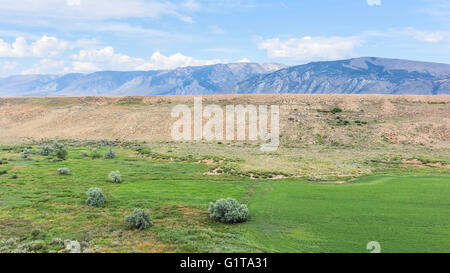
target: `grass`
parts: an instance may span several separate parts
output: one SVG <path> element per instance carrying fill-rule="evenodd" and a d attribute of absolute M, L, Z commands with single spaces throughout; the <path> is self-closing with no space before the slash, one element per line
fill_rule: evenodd
<path fill-rule="evenodd" d="M 262 247 L 274 252 L 364 252 L 367 243 L 371 241 L 379 241 L 384 252 L 446 252 L 450 243 L 450 220 L 448 216 L 450 189 L 450 177 L 446 175 L 411 175 L 401 173 L 382 176 L 365 177 L 357 182 L 340 185 L 328 184 L 289 182 L 261 183 L 250 198 L 249 207 L 252 214 L 252 221 L 242 227 L 243 231 L 255 241 L 260 242 Z"/>
<path fill-rule="evenodd" d="M 203 173 L 211 169 L 211 164 L 220 164 L 220 154 L 214 157 L 215 163 L 199 161 L 195 157 L 167 155 L 152 152 L 140 153 L 134 149 L 116 148 L 116 159 L 93 158 L 82 156 L 81 151 L 92 151 L 90 146 L 69 147 L 68 161 L 58 161 L 52 156 L 42 156 L 38 154 L 39 147 L 32 146 L 31 160 L 21 160 L 18 155 L 20 147 L 0 149 L 0 157 L 5 164 L 0 165 L 0 170 L 6 170 L 7 174 L 0 175 L 0 239 L 17 238 L 22 242 L 34 241 L 37 233 L 47 244 L 55 238 L 89 241 L 91 251 L 116 252 L 369 252 L 364 248 L 369 241 L 380 241 L 383 252 L 446 252 L 450 243 L 450 220 L 448 216 L 450 189 L 450 175 L 444 171 L 437 173 L 430 167 L 406 167 L 396 164 L 389 168 L 384 167 L 379 169 L 385 173 L 366 177 L 351 183 L 337 184 L 309 182 L 304 178 L 293 178 L 278 180 L 251 179 L 237 175 L 227 174 L 210 176 Z M 251 220 L 247 223 L 236 225 L 226 225 L 213 222 L 207 212 L 209 202 L 225 197 L 233 197 L 249 205 Z M 135 231 L 126 229 L 123 218 L 139 206 L 151 212 L 154 226 L 144 231 Z M 92 187 L 102 188 L 108 197 L 105 207 L 92 208 L 85 205 L 86 191 Z M 122 184 L 111 183 L 108 179 L 108 173 L 119 169 L 124 180 Z M 70 168 L 71 175 L 58 175 L 57 168 Z M 110 148 L 104 147 L 97 151 L 102 155 Z M 238 160 L 232 164 L 246 164 Z M 223 157 L 224 162 L 230 161 L 229 157 Z M 376 164 L 391 164 L 385 161 Z M 10 179 L 13 174 L 18 179 Z"/>

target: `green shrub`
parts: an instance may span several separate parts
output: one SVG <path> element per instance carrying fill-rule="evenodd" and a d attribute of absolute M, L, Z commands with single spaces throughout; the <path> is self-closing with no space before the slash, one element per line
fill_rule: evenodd
<path fill-rule="evenodd" d="M 143 230 L 153 225 L 152 223 L 150 214 L 144 210 L 139 208 L 136 208 L 131 215 L 126 216 L 125 218 L 125 222 L 128 228 L 132 229 L 136 229 Z"/>
<path fill-rule="evenodd" d="M 44 145 L 41 149 L 40 154 L 44 156 L 47 156 L 53 153 L 54 149 L 53 146 L 48 145 Z"/>
<path fill-rule="evenodd" d="M 109 151 L 104 154 L 104 158 L 109 159 L 113 159 L 117 156 L 116 155 L 112 148 L 110 148 Z"/>
<path fill-rule="evenodd" d="M 138 152 L 143 155 L 149 155 L 151 154 L 151 150 L 148 148 L 140 148 L 139 150 L 138 148 Z"/>
<path fill-rule="evenodd" d="M 59 141 L 54 141 L 53 145 L 53 149 L 55 150 L 59 149 L 63 149 L 64 148 L 64 144 L 57 142 Z"/>
<path fill-rule="evenodd" d="M 108 177 L 111 182 L 116 183 L 120 183 L 122 182 L 122 178 L 120 172 L 121 171 L 113 171 L 109 173 Z"/>
<path fill-rule="evenodd" d="M 86 204 L 89 206 L 95 207 L 99 207 L 102 206 L 106 202 L 106 198 L 104 193 L 102 189 L 98 188 L 90 188 L 87 192 L 87 197 Z"/>
<path fill-rule="evenodd" d="M 25 149 L 23 151 L 19 153 L 19 158 L 22 160 L 30 160 L 31 158 L 31 154 L 29 150 Z"/>
<path fill-rule="evenodd" d="M 56 150 L 56 155 L 58 159 L 65 160 L 67 159 L 68 152 L 64 148 L 60 148 Z"/>
<path fill-rule="evenodd" d="M 70 175 L 70 170 L 67 168 L 60 168 L 57 170 L 58 174 L 63 175 Z"/>
<path fill-rule="evenodd" d="M 92 148 L 92 156 L 91 154 L 92 159 L 96 159 L 101 158 L 101 155 L 95 147 L 93 150 Z"/>
<path fill-rule="evenodd" d="M 42 240 L 46 238 L 46 233 L 41 230 L 37 229 L 33 229 L 31 233 L 31 236 L 33 240 L 35 240 L 42 239 Z"/>
<path fill-rule="evenodd" d="M 343 112 L 342 111 L 342 109 L 337 107 L 336 107 L 334 108 L 330 111 L 330 112 L 334 114 L 339 113 Z"/>
<path fill-rule="evenodd" d="M 218 200 L 214 203 L 210 202 L 209 209 L 210 216 L 213 220 L 224 223 L 239 223 L 247 221 L 249 216 L 249 212 L 247 207 L 245 204 L 241 204 L 236 200 L 232 198 L 228 198 L 226 199 L 222 199 Z"/>

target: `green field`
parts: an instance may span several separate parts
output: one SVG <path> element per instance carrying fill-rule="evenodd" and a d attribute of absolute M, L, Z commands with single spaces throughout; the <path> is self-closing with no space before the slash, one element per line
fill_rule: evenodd
<path fill-rule="evenodd" d="M 301 177 L 276 180 L 262 179 L 252 179 L 238 174 L 204 175 L 212 166 L 196 158 L 186 157 L 153 158 L 140 154 L 133 148 L 115 148 L 117 155 L 116 159 L 92 158 L 81 154 L 83 150 L 91 153 L 91 147 L 70 147 L 67 161 L 59 161 L 53 156 L 42 156 L 38 154 L 40 147 L 35 145 L 32 149 L 31 160 L 22 160 L 18 155 L 23 146 L 0 147 L 1 171 L 8 171 L 0 176 L 0 252 L 14 251 L 19 245 L 37 241 L 45 243 L 37 251 L 59 251 L 51 242 L 56 238 L 84 241 L 90 243 L 86 251 L 119 252 L 370 252 L 365 248 L 369 241 L 379 241 L 383 252 L 450 252 L 450 175 L 448 171 L 436 171 L 432 168 L 394 168 L 390 171 L 359 178 L 346 183 L 328 183 L 310 182 Z M 209 202 L 232 196 L 250 207 L 250 222 L 236 225 L 226 225 L 213 222 L 207 212 Z M 154 226 L 144 231 L 127 230 L 123 219 L 137 207 L 144 208 L 152 214 Z M 106 206 L 99 208 L 88 207 L 84 203 L 86 199 L 85 192 L 92 187 L 101 187 L 107 196 Z M 107 178 L 109 171 L 120 170 L 125 181 L 121 184 L 112 184 Z M 67 176 L 58 175 L 57 168 L 68 167 L 72 174 Z M 101 155 L 108 150 L 106 146 L 99 149 Z M 5 243 L 13 237 L 14 243 Z"/>

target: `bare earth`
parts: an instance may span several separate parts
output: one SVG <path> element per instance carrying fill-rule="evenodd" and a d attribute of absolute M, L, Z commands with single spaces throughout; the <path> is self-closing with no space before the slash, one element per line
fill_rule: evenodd
<path fill-rule="evenodd" d="M 172 143 L 171 127 L 176 118 L 171 118 L 171 109 L 179 103 L 193 105 L 194 96 L 93 97 L 23 98 L 0 98 L 0 144 L 11 144 L 46 139 L 84 139 L 89 140 L 112 139 L 146 141 L 153 150 L 160 152 L 172 151 L 181 154 L 193 153 L 202 154 L 218 154 L 228 156 L 236 156 L 244 159 L 243 168 L 252 169 L 279 170 L 294 174 L 322 173 L 338 175 L 358 175 L 370 173 L 370 169 L 364 168 L 364 160 L 383 157 L 385 153 L 391 156 L 400 155 L 405 161 L 419 157 L 430 157 L 445 164 L 449 160 L 450 142 L 450 96 L 333 95 L 213 95 L 203 97 L 203 105 L 211 104 L 226 105 L 251 104 L 280 105 L 281 146 L 277 153 L 269 155 L 259 154 L 258 143 L 245 142 L 209 143 L 195 143 L 195 150 L 192 143 Z M 335 107 L 342 109 L 341 113 L 328 113 Z"/>
<path fill-rule="evenodd" d="M 221 105 L 254 104 L 278 104 L 281 108 L 281 132 L 285 138 L 294 140 L 300 138 L 307 143 L 314 142 L 317 134 L 331 141 L 345 143 L 355 141 L 351 134 L 363 134 L 371 140 L 386 138 L 394 142 L 430 144 L 434 146 L 448 146 L 450 142 L 450 96 L 396 96 L 374 95 L 215 95 L 211 96 L 203 96 L 203 105 L 212 103 Z M 0 98 L 0 135 L 2 143 L 12 141 L 47 138 L 76 139 L 112 139 L 158 141 L 171 141 L 170 131 L 171 125 L 176 119 L 171 118 L 171 110 L 177 103 L 192 104 L 194 96 L 144 96 L 142 97 L 72 97 L 50 98 Z M 353 126 L 341 128 L 349 134 L 337 134 L 329 128 L 326 115 L 320 114 L 317 110 L 330 110 L 334 107 L 339 107 L 344 111 L 342 116 L 352 120 L 368 121 L 368 126 L 364 128 Z"/>

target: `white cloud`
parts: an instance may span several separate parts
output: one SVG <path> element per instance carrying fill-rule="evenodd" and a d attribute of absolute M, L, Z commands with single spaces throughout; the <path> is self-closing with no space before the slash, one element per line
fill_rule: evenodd
<path fill-rule="evenodd" d="M 422 30 L 411 27 L 404 28 L 393 28 L 383 31 L 366 31 L 360 35 L 368 39 L 373 37 L 378 38 L 387 38 L 393 40 L 401 40 L 410 42 L 414 42 L 414 40 L 426 43 L 431 43 L 448 42 L 450 37 L 450 31 L 438 30 Z"/>
<path fill-rule="evenodd" d="M 284 41 L 277 38 L 275 39 L 260 39 L 258 43 L 259 48 L 267 51 L 268 58 L 288 58 L 300 61 L 334 60 L 350 57 L 355 55 L 354 50 L 357 47 L 362 45 L 362 39 L 358 37 L 314 37 L 306 36 L 300 39 L 294 38 Z"/>
<path fill-rule="evenodd" d="M 448 35 L 448 33 L 446 32 L 441 31 L 429 32 L 419 30 L 409 29 L 409 32 L 410 30 L 413 37 L 413 38 L 419 41 L 429 43 L 435 43 L 443 41 Z"/>
<path fill-rule="evenodd" d="M 77 54 L 72 55 L 74 71 L 81 72 L 89 72 L 101 70 L 150 70 L 171 69 L 180 67 L 208 65 L 222 62 L 220 60 L 200 60 L 178 53 L 167 56 L 158 51 L 154 52 L 148 61 L 141 58 L 135 58 L 124 54 L 116 53 L 113 47 L 106 47 L 98 50 L 82 50 Z"/>
<path fill-rule="evenodd" d="M 34 42 L 31 46 L 31 52 L 33 56 L 40 57 L 54 57 L 59 55 L 64 51 L 68 49 L 69 49 L 69 44 L 66 42 L 58 39 L 54 37 L 50 37 L 45 35 L 42 38 Z"/>
<path fill-rule="evenodd" d="M 23 57 L 26 55 L 27 51 L 28 45 L 26 41 L 23 37 L 17 37 L 15 41 L 11 45 L 8 43 L 1 39 L 0 40 L 0 57 Z"/>
<path fill-rule="evenodd" d="M 0 38 L 0 57 L 11 57 L 15 58 L 32 57 L 54 57 L 59 55 L 65 50 L 69 49 L 69 44 L 66 42 L 58 39 L 54 37 L 50 37 L 45 35 L 39 39 L 34 42 L 30 45 L 27 42 L 23 37 L 17 37 L 15 41 L 11 45 Z"/>
<path fill-rule="evenodd" d="M 79 61 L 88 62 L 95 62 L 117 64 L 122 65 L 131 63 L 132 64 L 143 62 L 143 59 L 137 58 L 133 58 L 129 56 L 122 54 L 115 53 L 113 47 L 107 47 L 98 50 L 92 49 L 94 50 L 80 50 L 79 54 L 72 55 L 72 59 Z"/>
<path fill-rule="evenodd" d="M 250 63 L 251 62 L 248 58 L 244 58 L 239 60 L 235 61 L 238 63 Z"/>
<path fill-rule="evenodd" d="M 157 50 L 151 57 L 149 62 L 146 63 L 137 67 L 138 70 L 149 70 L 168 69 L 172 69 L 180 67 L 209 65 L 219 63 L 222 61 L 217 59 L 215 60 L 199 60 L 192 57 L 186 56 L 180 53 L 178 53 L 168 56 L 163 55 Z"/>
<path fill-rule="evenodd" d="M 380 6 L 381 4 L 381 0 L 366 0 L 367 4 L 370 6 Z"/>
<path fill-rule="evenodd" d="M 32 18 L 54 19 L 69 20 L 75 17 L 77 21 L 84 20 L 95 20 L 129 18 L 159 18 L 162 16 L 171 16 L 186 22 L 192 22 L 192 18 L 181 13 L 181 10 L 186 8 L 185 6 L 169 2 L 169 1 L 121 0 L 97 0 L 93 1 L 81 0 L 18 0 L 14 1 L 6 0 L 0 0 L 0 14 L 4 17 L 15 15 L 20 17 L 24 23 L 35 24 L 36 20 L 29 19 Z M 192 8 L 196 8 L 195 1 L 189 1 L 185 4 Z"/>

